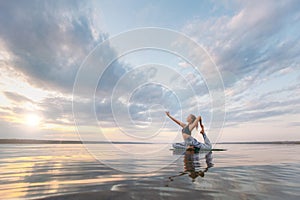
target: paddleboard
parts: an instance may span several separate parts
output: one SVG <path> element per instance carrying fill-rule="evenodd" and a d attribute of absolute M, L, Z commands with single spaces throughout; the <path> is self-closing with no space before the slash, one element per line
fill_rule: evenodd
<path fill-rule="evenodd" d="M 205 152 L 214 151 L 225 151 L 228 149 L 222 149 L 214 148 L 210 150 L 206 149 L 201 150 L 198 148 L 191 149 L 181 148 L 172 148 L 169 150 L 174 151 L 201 151 L 202 152 L 207 151 Z"/>

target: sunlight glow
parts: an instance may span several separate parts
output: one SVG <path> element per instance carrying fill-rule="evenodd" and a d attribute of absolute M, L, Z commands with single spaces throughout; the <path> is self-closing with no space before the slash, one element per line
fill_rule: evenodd
<path fill-rule="evenodd" d="M 28 114 L 26 117 L 25 124 L 26 122 L 26 125 L 33 127 L 35 127 L 39 125 L 41 121 L 41 117 L 35 114 Z"/>

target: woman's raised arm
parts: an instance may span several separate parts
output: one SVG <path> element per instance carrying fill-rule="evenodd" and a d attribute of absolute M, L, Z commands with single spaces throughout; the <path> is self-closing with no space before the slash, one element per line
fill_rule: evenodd
<path fill-rule="evenodd" d="M 202 118 L 200 116 L 199 124 L 200 122 L 201 129 L 200 133 L 204 133 L 204 126 L 202 122 Z"/>
<path fill-rule="evenodd" d="M 186 125 L 186 124 L 176 119 L 170 115 L 169 111 L 164 112 L 166 113 L 166 115 L 176 123 L 182 127 L 185 127 Z"/>
<path fill-rule="evenodd" d="M 201 116 L 199 116 L 193 121 L 195 122 L 191 123 L 189 127 L 190 131 L 192 131 L 196 126 L 199 127 L 197 126 L 200 120 L 201 120 Z"/>

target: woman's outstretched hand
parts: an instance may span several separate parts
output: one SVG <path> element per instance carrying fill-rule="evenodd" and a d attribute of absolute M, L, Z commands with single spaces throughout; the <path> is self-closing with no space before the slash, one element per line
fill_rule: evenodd
<path fill-rule="evenodd" d="M 165 112 L 167 116 L 171 116 L 170 115 L 169 111 L 167 111 Z"/>

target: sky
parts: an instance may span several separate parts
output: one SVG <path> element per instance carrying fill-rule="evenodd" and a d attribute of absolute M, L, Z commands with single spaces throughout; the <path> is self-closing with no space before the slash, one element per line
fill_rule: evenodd
<path fill-rule="evenodd" d="M 190 113 L 202 116 L 208 135 L 213 128 L 213 116 L 212 91 L 207 84 L 207 76 L 217 76 L 212 67 L 217 67 L 223 86 L 215 89 L 224 92 L 224 118 L 217 134 L 212 136 L 214 141 L 224 142 L 253 141 L 287 141 L 300 140 L 300 33 L 300 3 L 296 0 L 277 1 L 267 0 L 242 1 L 238 0 L 208 1 L 151 0 L 71 1 L 66 0 L 52 1 L 17 1 L 0 1 L 0 138 L 17 138 L 75 140 L 85 137 L 92 139 L 122 141 L 143 141 L 170 142 L 180 140 L 180 128 L 166 117 L 164 111 L 169 110 L 172 115 L 183 121 Z M 158 49 L 141 49 L 121 56 L 113 42 L 104 43 L 131 30 L 153 27 L 183 35 L 203 47 L 201 66 L 193 66 L 180 56 Z M 74 94 L 74 85 L 79 72 L 89 59 L 97 59 L 93 62 L 94 70 L 104 70 L 95 88 L 90 87 L 89 82 L 94 73 L 85 74 L 80 91 Z M 98 60 L 108 60 L 111 56 L 117 59 L 106 68 Z M 93 58 L 88 56 L 103 43 L 101 51 Z M 138 37 L 122 43 L 125 47 L 137 41 Z M 193 49 L 187 48 L 181 51 L 189 55 L 193 53 Z M 139 35 L 145 42 L 151 35 Z M 194 131 L 193 135 L 201 141 L 201 136 Z M 90 89 L 94 89 L 94 95 L 88 95 Z M 157 82 L 151 82 L 154 78 Z M 74 116 L 74 104 L 76 112 Z"/>

